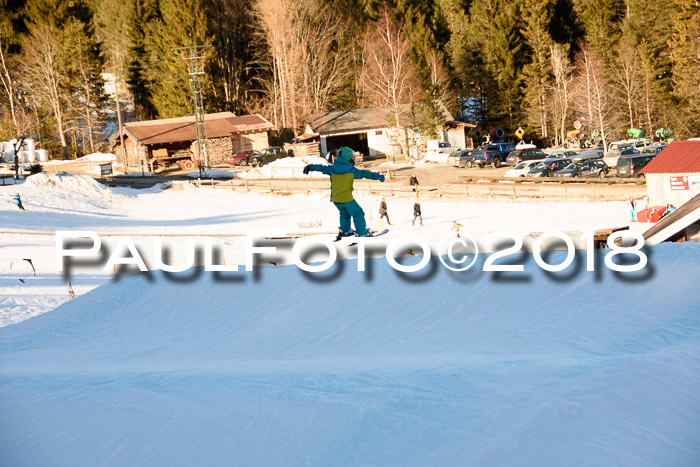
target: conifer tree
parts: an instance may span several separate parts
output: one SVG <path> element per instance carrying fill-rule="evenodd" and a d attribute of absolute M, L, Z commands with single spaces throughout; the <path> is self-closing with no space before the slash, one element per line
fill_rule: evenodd
<path fill-rule="evenodd" d="M 523 106 L 528 116 L 528 122 L 539 128 L 539 136 L 546 142 L 549 137 L 548 126 L 550 117 L 548 96 L 553 80 L 550 56 L 550 47 L 554 44 L 548 32 L 552 14 L 552 4 L 550 0 L 525 0 L 523 4 L 523 26 L 521 31 L 529 50 L 530 61 L 523 68 L 523 77 L 525 88 L 525 94 Z"/>
<path fill-rule="evenodd" d="M 148 44 L 151 40 L 152 25 L 156 16 L 156 11 L 152 0 L 132 0 L 132 7 L 130 11 L 128 36 L 129 40 L 127 80 L 128 89 L 133 99 L 134 108 L 137 120 L 148 120 L 157 116 L 157 111 L 153 103 L 151 88 L 151 82 L 149 78 L 149 70 L 152 65 L 150 57 Z"/>
<path fill-rule="evenodd" d="M 151 69 L 150 79 L 152 83 L 151 88 L 152 102 L 161 118 L 176 117 L 193 114 L 193 101 L 188 70 L 188 63 L 182 58 L 188 54 L 183 51 L 172 51 L 175 48 L 212 45 L 212 37 L 209 31 L 208 20 L 203 0 L 160 0 L 160 17 L 153 24 L 152 47 L 156 60 Z M 200 70 L 207 71 L 199 76 L 204 95 L 203 99 L 205 108 L 209 109 L 215 106 L 211 94 L 210 64 L 215 62 L 216 49 L 211 47 L 206 50 L 197 52 L 197 56 L 203 56 L 198 65 Z"/>

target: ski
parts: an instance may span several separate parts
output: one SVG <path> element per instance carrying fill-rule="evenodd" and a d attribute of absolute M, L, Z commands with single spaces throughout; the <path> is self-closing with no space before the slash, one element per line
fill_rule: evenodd
<path fill-rule="evenodd" d="M 366 237 L 357 237 L 360 238 L 368 238 L 381 236 L 387 234 L 389 231 L 389 229 L 384 229 L 384 230 L 374 233 Z M 353 242 L 347 245 L 350 247 L 355 246 L 356 246 L 358 242 Z"/>

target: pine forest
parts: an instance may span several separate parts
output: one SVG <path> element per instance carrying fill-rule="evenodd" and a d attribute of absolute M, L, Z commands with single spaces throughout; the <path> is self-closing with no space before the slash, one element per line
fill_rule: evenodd
<path fill-rule="evenodd" d="M 31 136 L 55 158 L 71 158 L 108 148 L 108 138 L 115 132 L 118 101 L 125 122 L 193 115 L 193 101 L 183 47 L 198 46 L 201 51 L 203 100 L 206 112 L 228 111 L 238 115 L 259 113 L 276 127 L 276 138 L 287 140 L 304 130 L 308 116 L 328 111 L 380 107 L 410 112 L 423 135 L 438 135 L 446 110 L 457 120 L 478 125 L 482 132 L 501 127 L 509 136 L 522 127 L 526 138 L 547 147 L 563 143 L 578 120 L 611 139 L 624 137 L 630 127 L 652 134 L 660 128 L 671 128 L 675 137 L 700 137 L 700 1 L 692 0 L 189 0 L 0 0 L 0 140 Z"/>

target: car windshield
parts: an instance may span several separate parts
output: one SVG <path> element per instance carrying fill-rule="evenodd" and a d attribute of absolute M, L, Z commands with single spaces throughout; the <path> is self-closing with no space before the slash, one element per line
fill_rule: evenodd
<path fill-rule="evenodd" d="M 617 164 L 618 167 L 629 167 L 631 164 L 631 160 L 627 158 L 622 157 L 618 159 Z"/>
<path fill-rule="evenodd" d="M 534 166 L 534 169 L 545 169 L 547 166 L 548 168 L 549 163 L 541 162 Z"/>
<path fill-rule="evenodd" d="M 578 164 L 571 162 L 573 163 L 568 164 L 565 168 L 565 169 L 569 169 L 571 170 L 575 169 L 578 165 Z"/>
<path fill-rule="evenodd" d="M 529 165 L 521 161 L 521 163 L 520 163 L 513 168 L 515 169 L 523 169 Z"/>

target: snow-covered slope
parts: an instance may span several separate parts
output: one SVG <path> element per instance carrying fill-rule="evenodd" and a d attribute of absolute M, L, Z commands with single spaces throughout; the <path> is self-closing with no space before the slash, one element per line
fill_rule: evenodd
<path fill-rule="evenodd" d="M 347 260 L 321 276 L 307 276 L 294 266 L 259 268 L 257 272 L 214 276 L 197 269 L 177 276 L 156 274 L 126 277 L 102 286 L 53 311 L 0 330 L 0 458 L 3 465 L 567 465 L 695 465 L 700 457 L 700 302 L 696 287 L 700 271 L 700 244 L 655 246 L 646 272 L 635 280 L 603 270 L 587 274 L 582 257 L 576 272 L 546 275 L 530 260 L 523 274 L 451 273 L 436 262 L 419 276 L 397 274 L 382 258 L 374 260 L 368 273 L 357 273 L 355 261 Z"/>

